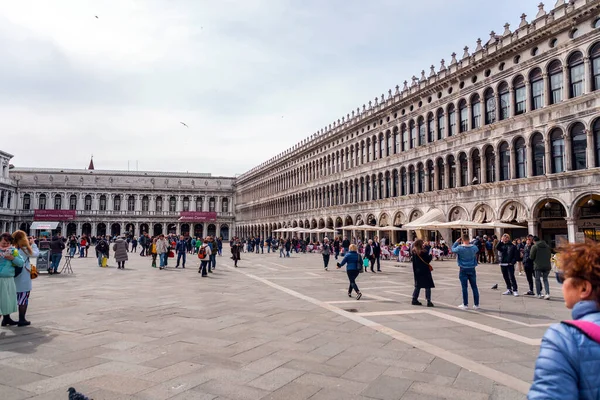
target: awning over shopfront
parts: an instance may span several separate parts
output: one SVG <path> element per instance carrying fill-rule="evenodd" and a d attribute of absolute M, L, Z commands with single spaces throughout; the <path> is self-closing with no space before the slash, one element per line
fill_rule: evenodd
<path fill-rule="evenodd" d="M 180 217 L 177 221 L 184 222 L 217 222 L 217 212 L 209 212 L 187 211 L 180 212 Z"/>
<path fill-rule="evenodd" d="M 57 228 L 59 224 L 59 222 L 50 222 L 36 221 L 31 224 L 30 229 L 33 230 L 53 230 Z"/>
<path fill-rule="evenodd" d="M 408 223 L 402 226 L 402 228 L 407 229 L 414 230 L 421 229 L 425 230 L 432 229 L 436 229 L 437 226 L 441 224 L 444 219 L 444 215 L 440 210 L 436 209 L 431 210 L 415 220 Z"/>

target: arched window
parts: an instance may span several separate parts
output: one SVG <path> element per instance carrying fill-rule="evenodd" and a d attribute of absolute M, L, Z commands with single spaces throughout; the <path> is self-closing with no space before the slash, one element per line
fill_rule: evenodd
<path fill-rule="evenodd" d="M 486 110 L 486 115 L 485 124 L 491 124 L 496 121 L 496 102 L 494 93 L 492 88 L 487 88 L 484 95 L 485 96 Z"/>
<path fill-rule="evenodd" d="M 554 60 L 549 64 L 548 69 L 548 73 L 550 85 L 550 100 L 551 104 L 557 104 L 562 101 L 563 73 L 562 65 L 559 60 Z"/>
<path fill-rule="evenodd" d="M 460 177 L 461 177 L 460 186 L 466 186 L 469 184 L 468 169 L 468 165 L 467 158 L 465 153 L 461 153 L 459 157 Z"/>
<path fill-rule="evenodd" d="M 161 196 L 157 196 L 155 202 L 155 211 L 161 213 L 163 210 L 163 200 Z M 201 209 L 202 208 L 197 209 L 200 211 Z"/>
<path fill-rule="evenodd" d="M 409 123 L 410 135 L 410 147 L 411 149 L 416 147 L 417 145 L 417 132 L 415 123 L 412 119 Z"/>
<path fill-rule="evenodd" d="M 148 196 L 143 196 L 142 201 L 142 211 L 147 212 L 149 211 L 149 200 Z"/>
<path fill-rule="evenodd" d="M 541 133 L 535 133 L 532 138 L 531 144 L 532 148 L 533 162 L 533 172 L 534 176 L 539 176 L 544 175 L 545 171 L 545 149 L 543 137 Z"/>
<path fill-rule="evenodd" d="M 597 118 L 592 127 L 594 141 L 595 152 L 595 165 L 596 167 L 600 167 L 600 118 L 598 120 Z"/>
<path fill-rule="evenodd" d="M 176 198 L 173 196 L 172 195 L 169 199 L 169 211 L 171 212 L 175 212 L 176 210 Z"/>
<path fill-rule="evenodd" d="M 485 154 L 486 168 L 486 182 L 490 183 L 495 182 L 496 178 L 495 169 L 495 154 L 493 149 L 491 145 L 486 148 Z"/>
<path fill-rule="evenodd" d="M 57 194 L 54 198 L 54 210 L 60 210 L 62 207 L 62 199 L 61 195 Z"/>
<path fill-rule="evenodd" d="M 468 111 L 467 102 L 463 99 L 459 101 L 459 105 L 460 127 L 460 132 L 466 132 L 468 129 Z"/>
<path fill-rule="evenodd" d="M 45 194 L 41 194 L 39 195 L 38 204 L 38 209 L 43 210 L 47 209 L 46 208 L 46 201 L 47 199 Z"/>
<path fill-rule="evenodd" d="M 518 138 L 515 142 L 515 147 L 516 169 L 516 177 L 517 179 L 526 177 L 527 170 L 526 161 L 527 157 L 525 141 L 523 138 Z"/>
<path fill-rule="evenodd" d="M 498 89 L 500 106 L 499 113 L 499 120 L 504 120 L 510 117 L 510 96 L 507 82 L 504 82 L 499 85 Z"/>
<path fill-rule="evenodd" d="M 592 70 L 592 76 L 593 90 L 600 90 L 600 42 L 595 44 L 592 48 L 590 52 L 590 59 Z"/>
<path fill-rule="evenodd" d="M 513 84 L 514 93 L 515 101 L 515 115 L 520 115 L 526 112 L 526 91 L 525 82 L 523 76 L 519 75 L 514 79 Z"/>
<path fill-rule="evenodd" d="M 441 190 L 445 189 L 445 172 L 443 159 L 439 158 L 437 161 L 438 175 L 437 180 L 438 178 L 438 186 L 439 190 Z"/>
<path fill-rule="evenodd" d="M 455 188 L 456 186 L 456 181 L 457 177 L 456 170 L 456 166 L 455 159 L 453 155 L 449 155 L 447 159 L 448 164 L 449 168 L 449 188 Z"/>
<path fill-rule="evenodd" d="M 77 196 L 75 195 L 71 195 L 69 199 L 69 210 L 76 210 L 77 208 Z"/>
<path fill-rule="evenodd" d="M 401 196 L 403 196 L 407 195 L 407 178 L 406 169 L 403 167 L 400 174 L 401 176 Z"/>
<path fill-rule="evenodd" d="M 183 211 L 189 211 L 190 207 L 190 200 L 187 196 L 183 198 Z"/>
<path fill-rule="evenodd" d="M 415 173 L 415 169 L 413 165 L 409 166 L 409 194 L 414 194 L 415 192 L 415 179 L 416 181 Z"/>
<path fill-rule="evenodd" d="M 564 138 L 563 134 L 561 130 L 557 128 L 552 131 L 550 135 L 551 144 L 552 164 L 552 173 L 560 173 L 565 171 L 564 161 L 564 157 L 565 147 Z"/>
<path fill-rule="evenodd" d="M 23 197 L 23 210 L 30 210 L 31 208 L 31 197 L 29 194 L 25 194 Z"/>
<path fill-rule="evenodd" d="M 135 211 L 135 197 L 132 195 L 130 195 L 127 200 L 127 210 L 130 211 Z"/>
<path fill-rule="evenodd" d="M 107 198 L 105 195 L 101 195 L 99 199 L 99 210 L 102 211 L 106 211 L 107 207 Z"/>
<path fill-rule="evenodd" d="M 572 170 L 581 170 L 586 169 L 587 165 L 586 159 L 587 143 L 587 139 L 585 129 L 582 123 L 577 123 L 572 126 L 570 135 L 572 143 Z"/>
<path fill-rule="evenodd" d="M 473 174 L 473 178 L 469 177 L 470 180 L 471 178 L 471 184 L 478 184 L 482 182 L 481 179 L 481 160 L 480 153 L 478 149 L 476 149 L 472 152 L 471 159 Z"/>
<path fill-rule="evenodd" d="M 113 200 L 113 207 L 115 211 L 120 211 L 121 209 L 121 199 L 120 195 L 116 195 Z"/>
<path fill-rule="evenodd" d="M 424 167 L 422 163 L 418 163 L 417 176 L 417 193 L 423 193 L 425 190 L 425 174 Z"/>
<path fill-rule="evenodd" d="M 543 97 L 544 87 L 544 83 L 541 69 L 537 68 L 530 73 L 529 78 L 530 83 L 531 87 L 531 102 L 532 110 L 536 110 L 542 108 L 544 104 Z"/>
<path fill-rule="evenodd" d="M 454 104 L 450 104 L 448 107 L 448 117 L 449 123 L 448 136 L 451 137 L 455 135 L 456 135 L 457 131 L 456 130 L 456 113 Z"/>
<path fill-rule="evenodd" d="M 471 99 L 472 121 L 472 129 L 476 129 L 480 127 L 481 127 L 481 105 L 480 98 L 478 94 L 475 94 Z"/>
<path fill-rule="evenodd" d="M 569 93 L 570 98 L 578 97 L 582 95 L 584 91 L 584 76 L 585 78 L 583 56 L 581 52 L 574 52 L 568 59 L 568 64 L 570 84 Z"/>
<path fill-rule="evenodd" d="M 434 128 L 435 130 L 434 123 L 434 117 L 433 113 L 429 113 L 428 115 L 427 126 L 427 141 L 432 143 L 435 139 L 435 133 Z"/>
<path fill-rule="evenodd" d="M 505 181 L 510 179 L 510 155 L 508 143 L 504 142 L 499 146 L 500 166 L 500 181 Z"/>
<path fill-rule="evenodd" d="M 431 160 L 427 162 L 427 167 L 428 179 L 429 191 L 433 191 L 434 189 L 435 181 L 435 177 L 433 161 L 431 161 Z"/>
<path fill-rule="evenodd" d="M 92 199 L 91 195 L 86 195 L 84 199 L 84 210 L 86 210 L 88 211 L 92 209 Z"/>
<path fill-rule="evenodd" d="M 222 203 L 222 212 L 229 212 L 229 199 L 227 198 L 223 198 Z"/>
<path fill-rule="evenodd" d="M 444 110 L 440 108 L 437 112 L 437 138 L 438 140 L 442 140 L 444 138 L 445 120 Z"/>
<path fill-rule="evenodd" d="M 403 152 L 407 150 L 408 150 L 408 135 L 405 124 L 402 124 L 401 130 L 402 142 L 402 150 Z"/>
<path fill-rule="evenodd" d="M 424 119 L 423 117 L 419 117 L 418 120 L 418 146 L 423 146 L 426 142 L 426 128 L 425 124 Z"/>

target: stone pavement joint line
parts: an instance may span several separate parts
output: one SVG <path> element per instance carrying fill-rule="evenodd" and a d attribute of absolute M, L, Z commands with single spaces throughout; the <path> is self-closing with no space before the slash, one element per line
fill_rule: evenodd
<path fill-rule="evenodd" d="M 353 314 L 327 303 L 285 287 L 279 285 L 268 280 L 232 267 L 228 266 L 227 267 L 271 287 L 325 309 L 389 336 L 395 339 L 415 347 L 428 353 L 494 381 L 525 394 L 529 391 L 530 384 L 522 380 L 494 369 L 441 348 L 397 331 L 391 328 L 382 325 L 359 315 Z"/>

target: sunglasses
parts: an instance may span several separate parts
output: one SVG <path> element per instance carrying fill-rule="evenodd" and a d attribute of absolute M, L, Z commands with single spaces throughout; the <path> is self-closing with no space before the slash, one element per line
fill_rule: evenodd
<path fill-rule="evenodd" d="M 565 276 L 564 272 L 560 271 L 556 271 L 556 274 L 555 272 L 557 282 L 562 285 L 566 279 Z"/>

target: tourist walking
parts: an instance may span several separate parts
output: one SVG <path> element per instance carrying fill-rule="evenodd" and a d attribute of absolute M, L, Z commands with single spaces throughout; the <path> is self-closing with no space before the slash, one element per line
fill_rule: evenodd
<path fill-rule="evenodd" d="M 166 266 L 167 259 L 168 253 L 168 249 L 169 245 L 167 240 L 164 235 L 165 234 L 160 234 L 158 239 L 156 242 L 156 251 L 158 255 L 159 259 L 159 269 L 163 270 Z"/>
<path fill-rule="evenodd" d="M 280 258 L 285 257 L 285 247 L 281 242 L 281 238 L 279 241 L 279 254 Z"/>
<path fill-rule="evenodd" d="M 433 269 L 430 264 L 432 258 L 429 247 L 424 246 L 423 240 L 419 239 L 413 243 L 412 252 L 412 262 L 415 285 L 411 305 L 421 306 L 422 304 L 418 299 L 421 289 L 425 289 L 425 294 L 427 302 L 427 307 L 434 307 L 434 305 L 431 301 L 431 289 L 435 287 L 432 275 L 432 271 Z"/>
<path fill-rule="evenodd" d="M 80 250 L 79 258 L 83 258 L 85 255 L 85 248 L 87 244 L 85 236 L 82 236 L 79 241 L 79 252 Z"/>
<path fill-rule="evenodd" d="M 234 267 L 238 268 L 237 267 L 237 263 L 241 258 L 241 248 L 242 246 L 239 240 L 240 239 L 236 239 L 234 243 L 232 244 L 231 249 L 232 257 L 231 257 L 234 262 Z"/>
<path fill-rule="evenodd" d="M 561 284 L 566 307 L 572 311 L 572 320 L 554 324 L 548 328 L 542 340 L 539 355 L 536 362 L 532 386 L 528 394 L 528 400 L 565 399 L 594 400 L 600 399 L 600 325 L 600 243 L 589 241 L 585 243 L 568 244 L 559 249 L 559 257 L 562 270 L 555 275 Z M 536 250 L 536 259 L 541 249 Z"/>
<path fill-rule="evenodd" d="M 158 238 L 154 237 L 152 238 L 152 242 L 148 251 L 150 252 L 152 259 L 151 267 L 155 268 L 157 267 L 156 263 L 157 255 L 156 245 L 157 239 Z"/>
<path fill-rule="evenodd" d="M 204 277 L 208 276 L 207 272 L 212 273 L 210 257 L 211 255 L 211 249 L 208 242 L 208 237 L 199 249 L 198 256 L 201 261 L 201 264 L 198 272 L 202 274 L 201 276 Z"/>
<path fill-rule="evenodd" d="M 372 244 L 373 260 L 373 264 L 371 267 L 372 272 L 374 272 L 373 269 L 376 261 L 377 268 L 377 272 L 381 272 L 380 262 L 381 252 L 381 246 L 379 242 L 379 240 L 377 236 L 375 236 Z"/>
<path fill-rule="evenodd" d="M 134 253 L 137 253 L 137 249 L 138 241 L 134 236 L 131 241 L 132 246 L 132 250 L 130 250 Z"/>
<path fill-rule="evenodd" d="M 288 259 L 290 256 L 290 252 L 292 244 L 291 240 L 289 239 L 288 238 L 285 242 L 285 247 L 286 255 L 285 255 Z"/>
<path fill-rule="evenodd" d="M 185 268 L 186 259 L 187 247 L 187 242 L 184 237 L 183 235 L 180 235 L 179 241 L 177 243 L 175 247 L 175 251 L 177 252 L 177 259 L 175 268 L 178 268 L 180 264 L 180 260 L 183 259 L 182 264 L 182 268 Z"/>
<path fill-rule="evenodd" d="M 339 260 L 338 259 L 340 252 L 340 241 L 339 236 L 336 236 L 333 243 L 333 248 L 335 256 L 335 260 Z"/>
<path fill-rule="evenodd" d="M 106 265 L 103 265 L 103 258 L 109 259 L 109 255 L 110 247 L 107 241 L 104 237 L 99 237 L 98 241 L 95 247 L 97 260 L 98 260 L 98 267 L 102 267 Z"/>
<path fill-rule="evenodd" d="M 348 296 L 351 298 L 353 289 L 356 293 L 356 300 L 360 300 L 362 294 L 359 289 L 356 283 L 356 279 L 363 268 L 362 263 L 362 257 L 358 253 L 356 244 L 349 245 L 349 250 L 344 256 L 341 262 L 336 265 L 339 270 L 342 266 L 346 265 L 346 269 L 347 275 L 349 279 L 349 283 Z"/>
<path fill-rule="evenodd" d="M 534 244 L 531 249 L 529 256 L 533 263 L 533 267 L 535 275 L 536 289 L 536 293 L 538 298 L 550 299 L 550 291 L 548 277 L 551 270 L 551 259 L 552 255 L 551 250 L 547 243 L 536 236 L 533 239 Z M 543 280 L 545 291 L 545 295 L 542 294 L 542 280 Z"/>
<path fill-rule="evenodd" d="M 216 259 L 218 251 L 217 242 L 216 242 L 214 237 L 210 237 L 207 239 L 211 250 L 210 259 L 210 266 L 212 270 L 216 270 Z"/>
<path fill-rule="evenodd" d="M 374 269 L 374 265 L 373 246 L 373 240 L 369 239 L 366 246 L 365 245 L 364 254 L 364 258 L 368 260 L 370 264 L 370 269 L 372 273 L 375 273 Z M 367 268 L 367 266 L 366 265 L 365 268 L 365 272 Z"/>
<path fill-rule="evenodd" d="M 530 255 L 531 249 L 533 245 L 533 236 L 529 235 L 526 239 L 525 244 L 523 251 L 523 265 L 526 276 L 528 282 L 529 290 L 525 294 L 529 296 L 534 296 L 533 286 L 534 280 L 533 281 L 534 269 L 534 264 L 532 259 L 531 261 Z"/>
<path fill-rule="evenodd" d="M 62 251 L 66 248 L 62 240 L 59 236 L 54 236 L 50 244 L 50 251 L 51 263 L 50 268 L 48 271 L 49 275 L 56 274 L 60 274 L 58 270 L 62 256 Z"/>
<path fill-rule="evenodd" d="M 0 236 L 0 313 L 3 317 L 1 326 L 13 326 L 19 324 L 11 319 L 10 314 L 17 312 L 17 295 L 14 277 L 15 277 L 16 270 L 23 267 L 24 261 L 17 250 L 11 245 L 12 239 L 10 233 L 2 233 Z"/>
<path fill-rule="evenodd" d="M 347 236 L 345 236 L 343 241 L 342 242 L 342 247 L 344 251 L 344 255 L 349 251 L 350 241 Z"/>
<path fill-rule="evenodd" d="M 113 245 L 114 256 L 118 266 L 118 269 L 124 269 L 125 262 L 128 260 L 128 248 L 129 248 L 128 244 L 124 238 L 120 236 Z"/>
<path fill-rule="evenodd" d="M 324 266 L 324 270 L 328 272 L 328 266 L 332 249 L 331 244 L 330 246 L 329 241 L 326 237 L 322 246 L 321 252 L 323 260 Z"/>
<path fill-rule="evenodd" d="M 14 277 L 17 300 L 18 312 L 19 319 L 17 325 L 21 327 L 30 325 L 30 322 L 26 320 L 26 315 L 30 293 L 32 289 L 32 269 L 30 261 L 30 257 L 37 257 L 39 254 L 39 250 L 32 237 L 28 238 L 25 232 L 21 230 L 17 230 L 12 235 L 12 239 L 15 247 L 18 251 L 19 255 L 23 260 L 23 268 L 20 273 Z"/>
<path fill-rule="evenodd" d="M 504 234 L 498 244 L 497 248 L 499 256 L 499 261 L 503 277 L 506 284 L 507 290 L 501 294 L 506 295 L 511 295 L 518 296 L 518 288 L 515 276 L 515 265 L 518 255 L 517 256 L 518 251 L 516 246 L 511 241 L 510 235 Z"/>
<path fill-rule="evenodd" d="M 78 245 L 76 237 L 73 235 L 72 234 L 69 240 L 69 256 L 73 258 L 77 250 Z"/>
<path fill-rule="evenodd" d="M 216 239 L 217 243 L 218 255 L 221 256 L 222 256 L 223 240 L 223 238 L 221 237 L 219 237 Z"/>
<path fill-rule="evenodd" d="M 464 310 L 468 309 L 468 284 L 470 284 L 473 293 L 474 307 L 472 307 L 476 310 L 480 308 L 479 299 L 479 293 L 476 278 L 477 254 L 479 250 L 478 248 L 470 243 L 468 235 L 464 235 L 452 245 L 452 252 L 457 255 L 457 263 L 459 267 L 459 279 L 461 283 L 463 303 L 457 307 Z"/>

